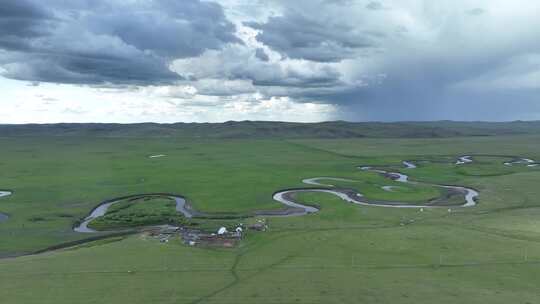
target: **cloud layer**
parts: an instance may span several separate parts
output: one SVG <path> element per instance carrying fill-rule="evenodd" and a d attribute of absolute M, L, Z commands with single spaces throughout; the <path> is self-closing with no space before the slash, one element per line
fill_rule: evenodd
<path fill-rule="evenodd" d="M 226 43 L 240 42 L 234 34 L 235 26 L 225 18 L 222 7 L 218 4 L 196 0 L 174 1 L 140 1 L 134 2 L 101 0 L 82 2 L 11 0 L 6 0 L 0 11 L 0 45 L 4 50 L 4 76 L 9 78 L 34 81 L 85 84 L 137 84 L 144 85 L 162 83 L 170 83 L 181 78 L 177 74 L 169 70 L 168 65 L 172 59 L 197 56 L 209 49 L 218 49 Z"/>
<path fill-rule="evenodd" d="M 495 120 L 540 119 L 540 19 L 535 15 L 540 9 L 540 3 L 523 0 L 460 0 L 449 2 L 418 0 L 365 1 L 361 0 L 272 0 L 197 0 L 69 1 L 5 0 L 0 8 L 0 76 L 0 85 L 11 99 L 2 102 L 13 109 L 23 96 L 27 111 L 46 108 L 54 102 L 42 98 L 55 98 L 54 121 L 61 117 L 58 111 L 70 112 L 68 120 L 86 121 L 99 120 L 97 112 L 124 111 L 131 113 L 131 121 L 170 121 L 174 119 L 192 121 L 236 119 L 321 120 L 331 119 L 364 120 Z M 19 93 L 24 83 L 43 83 L 62 84 L 62 90 L 52 90 L 49 85 L 33 86 L 31 95 Z M 86 104 L 99 97 L 110 101 L 100 103 L 101 111 Z M 28 121 L 15 114 L 10 121 Z"/>

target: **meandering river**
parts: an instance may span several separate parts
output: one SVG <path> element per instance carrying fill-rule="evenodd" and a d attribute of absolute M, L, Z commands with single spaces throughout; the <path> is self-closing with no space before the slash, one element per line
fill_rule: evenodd
<path fill-rule="evenodd" d="M 309 188 L 289 189 L 275 192 L 273 195 L 274 200 L 287 206 L 287 209 L 278 211 L 274 210 L 270 211 L 256 211 L 254 215 L 278 217 L 301 216 L 317 212 L 320 210 L 314 206 L 304 205 L 296 200 L 295 195 L 300 193 L 315 192 L 327 193 L 335 195 L 346 202 L 359 205 L 380 207 L 399 208 L 428 208 L 471 207 L 476 205 L 476 201 L 479 194 L 476 190 L 461 186 L 442 185 L 416 182 L 409 181 L 409 176 L 399 172 L 391 172 L 374 168 L 370 166 L 360 166 L 360 170 L 367 171 L 379 174 L 397 182 L 429 185 L 446 189 L 455 195 L 459 195 L 463 197 L 463 203 L 458 205 L 452 204 L 447 204 L 442 200 L 436 200 L 428 201 L 422 204 L 412 204 L 407 202 L 376 200 L 367 200 L 363 194 L 352 189 L 346 189 L 338 188 L 331 184 L 320 181 L 328 181 L 357 182 L 354 180 L 336 177 L 320 177 L 306 178 L 302 182 L 307 185 L 320 187 Z M 158 195 L 174 199 L 176 203 L 176 210 L 189 218 L 203 214 L 193 210 L 188 206 L 184 197 L 179 195 L 165 194 L 141 194 L 109 200 L 104 202 L 95 208 L 78 226 L 74 227 L 75 231 L 83 233 L 92 233 L 96 231 L 87 226 L 94 219 L 105 215 L 110 206 L 127 198 L 135 198 Z M 411 160 L 402 162 L 406 169 L 414 169 L 418 167 Z M 472 162 L 471 157 L 461 157 L 460 159 Z M 383 186 L 387 191 L 391 190 L 393 186 Z M 204 214 L 206 216 L 212 216 L 212 214 Z"/>
<path fill-rule="evenodd" d="M 278 191 L 273 194 L 272 199 L 288 207 L 281 210 L 267 210 L 255 211 L 252 215 L 281 217 L 290 216 L 300 216 L 320 211 L 317 207 L 302 204 L 296 198 L 296 194 L 310 192 L 316 192 L 333 194 L 346 202 L 359 205 L 394 208 L 451 208 L 472 207 L 476 205 L 479 194 L 476 190 L 462 186 L 435 184 L 417 181 L 410 181 L 409 176 L 400 172 L 392 172 L 381 169 L 376 166 L 361 166 L 357 169 L 378 174 L 396 182 L 427 185 L 445 189 L 447 193 L 441 197 L 417 204 L 397 201 L 373 200 L 367 199 L 363 194 L 353 189 L 337 187 L 330 183 L 332 181 L 353 183 L 359 181 L 337 177 L 314 177 L 301 180 L 304 184 L 315 187 L 307 188 L 286 189 Z M 176 211 L 183 214 L 187 218 L 202 216 L 219 216 L 219 214 L 204 213 L 193 210 L 182 195 L 158 193 L 151 193 L 126 196 L 105 201 L 92 210 L 83 221 L 73 228 L 76 232 L 87 233 L 98 232 L 88 227 L 91 221 L 106 214 L 110 206 L 128 198 L 141 198 L 151 196 L 169 197 L 176 202 Z M 531 159 L 515 157 L 513 160 L 503 163 L 508 166 L 517 165 L 525 165 L 529 167 L 534 167 L 540 165 L 539 163 Z M 458 157 L 455 165 L 465 165 L 473 162 L 473 156 L 466 155 Z M 402 161 L 405 170 L 412 170 L 418 168 L 414 161 Z M 462 203 L 449 202 L 448 198 L 456 195 L 462 197 Z M 400 187 L 389 185 L 380 187 L 386 191 L 394 191 Z M 0 198 L 12 195 L 11 191 L 2 190 L 0 194 Z M 10 217 L 6 214 L 0 213 L 0 222 L 5 221 Z M 166 155 L 153 155 L 149 157 L 161 157 Z M 245 214 L 238 217 L 246 217 Z"/>

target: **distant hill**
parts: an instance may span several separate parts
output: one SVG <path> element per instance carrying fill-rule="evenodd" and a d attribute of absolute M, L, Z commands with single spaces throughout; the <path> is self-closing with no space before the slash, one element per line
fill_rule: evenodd
<path fill-rule="evenodd" d="M 75 136 L 98 137 L 173 137 L 196 138 L 307 138 L 361 138 L 365 137 L 406 138 L 438 138 L 462 136 L 483 136 L 529 134 L 540 134 L 540 121 L 528 122 L 519 121 L 513 122 L 456 122 L 448 121 L 426 122 L 398 122 L 392 123 L 370 122 L 350 122 L 338 121 L 314 123 L 269 122 L 262 121 L 231 121 L 223 123 L 182 123 L 164 124 L 150 123 L 128 124 L 74 124 L 70 123 L 46 124 L 0 125 L 0 136 L 5 137 L 36 136 Z"/>

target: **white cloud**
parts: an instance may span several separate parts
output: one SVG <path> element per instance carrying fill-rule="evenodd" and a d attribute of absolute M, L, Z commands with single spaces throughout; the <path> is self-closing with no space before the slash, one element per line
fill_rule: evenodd
<path fill-rule="evenodd" d="M 208 96 L 196 94 L 194 88 L 188 86 L 170 87 L 141 87 L 126 89 L 95 88 L 70 85 L 41 84 L 37 86 L 28 86 L 24 83 L 0 78 L 0 89 L 5 97 L 0 101 L 1 112 L 0 123 L 38 123 L 61 122 L 116 122 L 123 123 L 157 121 L 162 122 L 221 122 L 229 120 L 267 120 L 300 121 L 308 122 L 335 119 L 338 110 L 332 105 L 311 103 L 297 103 L 287 97 L 273 97 L 266 99 L 258 93 L 236 95 L 233 99 L 228 96 Z"/>

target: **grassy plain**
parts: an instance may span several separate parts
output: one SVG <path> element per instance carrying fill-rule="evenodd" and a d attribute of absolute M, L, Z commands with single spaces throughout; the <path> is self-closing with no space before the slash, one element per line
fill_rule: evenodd
<path fill-rule="evenodd" d="M 480 190 L 479 206 L 466 209 L 429 209 L 425 210 L 366 207 L 347 204 L 328 194 L 305 193 L 299 197 L 303 202 L 320 204 L 321 211 L 310 216 L 268 219 L 270 228 L 267 232 L 249 232 L 238 247 L 231 249 L 211 249 L 187 247 L 174 240 L 166 244 L 140 235 L 113 238 L 37 255 L 0 259 L 0 298 L 4 303 L 383 303 L 537 303 L 540 299 L 540 187 L 540 168 L 502 165 L 511 155 L 540 159 L 540 136 L 472 137 L 439 139 L 249 140 L 150 138 L 0 138 L 0 188 L 14 190 L 14 195 L 0 199 L 0 212 L 10 215 L 9 220 L 0 224 L 0 254 L 5 256 L 29 252 L 60 243 L 88 237 L 71 231 L 72 225 L 102 200 L 135 193 L 162 192 L 184 194 L 198 210 L 213 212 L 244 212 L 282 207 L 270 198 L 277 189 L 306 186 L 300 182 L 306 177 L 332 176 L 358 180 L 341 185 L 354 188 L 372 198 L 416 201 L 437 196 L 437 190 L 430 187 L 407 187 L 402 191 L 388 192 L 379 186 L 397 184 L 375 174 L 358 170 L 357 165 L 393 166 L 410 175 L 413 180 L 468 186 Z M 476 155 L 474 164 L 459 166 L 454 165 L 457 155 Z M 417 169 L 402 169 L 401 160 L 424 160 Z M 156 154 L 166 154 L 160 158 L 148 158 Z"/>

